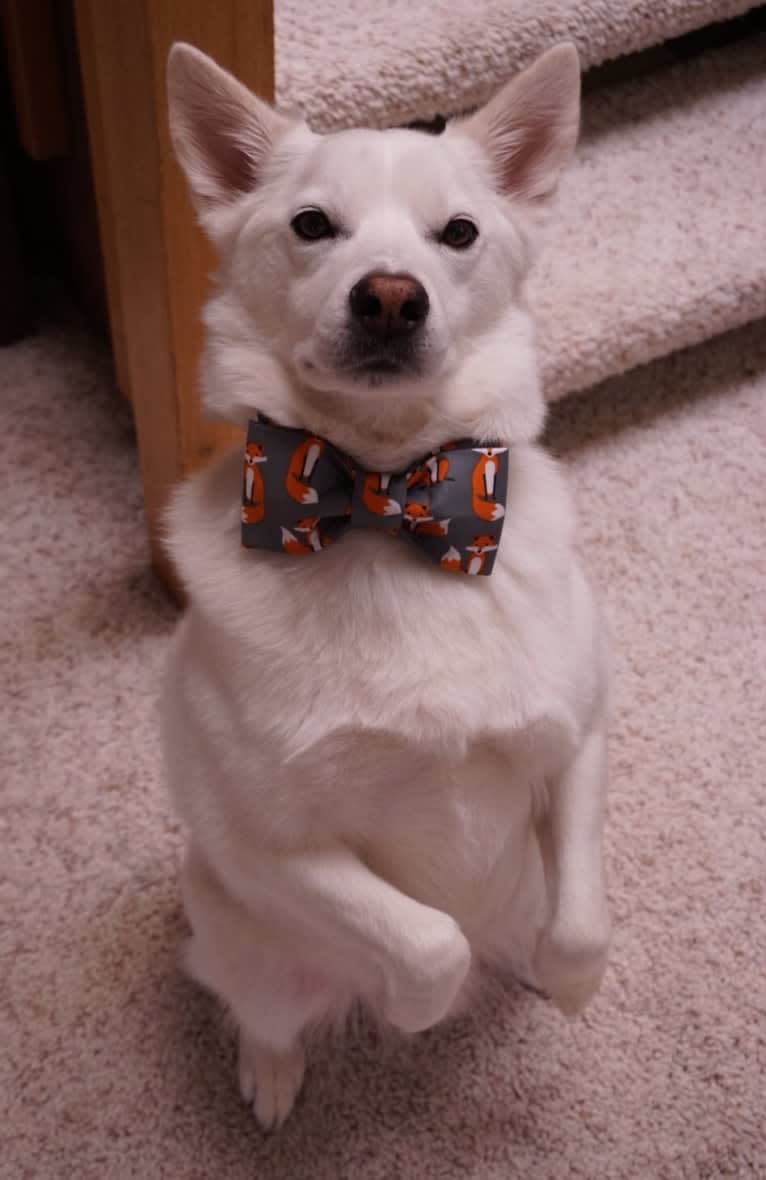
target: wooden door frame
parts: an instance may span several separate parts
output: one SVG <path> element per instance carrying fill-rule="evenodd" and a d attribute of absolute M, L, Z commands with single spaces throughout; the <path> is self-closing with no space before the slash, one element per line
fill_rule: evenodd
<path fill-rule="evenodd" d="M 168 51 L 174 40 L 187 40 L 211 55 L 264 98 L 272 100 L 274 87 L 273 0 L 75 0 L 76 24 L 106 280 L 113 351 L 118 383 L 133 403 L 152 562 L 170 586 L 175 587 L 175 576 L 162 544 L 162 513 L 173 485 L 239 436 L 234 428 L 204 420 L 200 408 L 196 381 L 202 340 L 200 312 L 215 260 L 197 225 L 182 174 L 173 157 L 167 122 L 165 70 Z"/>

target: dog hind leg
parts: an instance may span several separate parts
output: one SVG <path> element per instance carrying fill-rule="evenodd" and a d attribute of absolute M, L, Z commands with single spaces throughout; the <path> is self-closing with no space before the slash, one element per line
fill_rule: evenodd
<path fill-rule="evenodd" d="M 289 1115 L 302 1086 L 305 1067 L 304 1034 L 307 1028 L 320 1022 L 339 1007 L 342 999 L 331 980 L 302 960 L 297 950 L 279 944 L 254 916 L 228 895 L 193 848 L 187 857 L 182 880 L 184 901 L 193 932 L 186 949 L 185 962 L 188 973 L 206 988 L 220 997 L 232 1011 L 239 1029 L 239 1083 L 242 1096 L 265 1131 L 278 1128 Z"/>

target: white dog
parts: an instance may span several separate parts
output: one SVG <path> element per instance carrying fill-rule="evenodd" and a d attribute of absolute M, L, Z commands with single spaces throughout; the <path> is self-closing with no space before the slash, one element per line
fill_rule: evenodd
<path fill-rule="evenodd" d="M 217 290 L 205 312 L 204 400 L 209 411 L 241 424 L 264 414 L 273 428 L 298 427 L 328 446 L 339 448 L 366 471 L 398 473 L 445 444 L 467 438 L 481 454 L 495 447 L 507 457 L 507 498 L 486 519 L 504 518 L 500 544 L 475 539 L 468 569 L 453 546 L 443 569 L 407 539 L 353 526 L 322 552 L 291 556 L 322 547 L 314 518 L 288 530 L 288 554 L 241 546 L 242 456 L 226 456 L 176 492 L 169 514 L 169 546 L 191 600 L 173 647 L 162 703 L 170 790 L 191 834 L 182 889 L 192 932 L 186 960 L 193 976 L 225 1001 L 239 1023 L 240 1089 L 265 1128 L 284 1121 L 302 1084 L 306 1033 L 361 1001 L 386 1023 L 411 1033 L 434 1025 L 456 1009 L 479 962 L 504 966 L 545 992 L 566 1014 L 578 1010 L 600 985 L 610 938 L 602 857 L 606 780 L 607 646 L 596 606 L 575 555 L 571 503 L 555 463 L 535 445 L 544 418 L 531 323 L 521 295 L 539 214 L 575 147 L 579 115 L 579 67 L 573 46 L 554 47 L 475 115 L 451 124 L 441 137 L 408 130 L 350 131 L 322 137 L 264 104 L 199 51 L 180 43 L 170 52 L 169 87 L 172 137 L 202 223 L 221 256 Z M 268 456 L 256 447 L 245 471 L 250 502 L 268 473 Z M 446 534 L 453 526 L 422 511 L 405 524 Z M 493 575 L 477 577 L 487 548 L 495 548 Z M 387 475 L 374 492 L 392 513 Z"/>

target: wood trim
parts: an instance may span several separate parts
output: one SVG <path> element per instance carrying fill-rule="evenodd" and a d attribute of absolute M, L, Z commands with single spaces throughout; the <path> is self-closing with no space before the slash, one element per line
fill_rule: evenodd
<path fill-rule="evenodd" d="M 91 166 L 97 211 L 101 252 L 103 260 L 109 327 L 113 359 L 118 387 L 127 398 L 131 396 L 122 304 L 122 287 L 119 264 L 120 242 L 112 205 L 112 193 L 116 186 L 117 178 L 110 169 L 102 104 L 104 96 L 96 64 L 98 51 L 93 40 L 91 23 L 80 15 L 83 5 L 75 3 L 78 51 L 87 124 Z"/>
<path fill-rule="evenodd" d="M 65 154 L 69 145 L 69 133 L 66 96 L 56 35 L 55 13 L 52 0 L 0 0 L 0 15 L 19 135 L 24 150 L 33 160 L 42 161 Z"/>
<path fill-rule="evenodd" d="M 173 40 L 187 40 L 207 52 L 268 100 L 274 96 L 273 15 L 271 0 L 108 0 L 76 0 L 75 9 L 109 299 L 117 368 L 134 408 L 152 556 L 158 571 L 173 585 L 173 573 L 161 544 L 161 517 L 171 486 L 241 435 L 234 428 L 209 422 L 201 414 L 197 392 L 197 372 L 202 340 L 200 313 L 215 260 L 196 223 L 182 174 L 174 161 L 167 125 L 164 65 Z"/>

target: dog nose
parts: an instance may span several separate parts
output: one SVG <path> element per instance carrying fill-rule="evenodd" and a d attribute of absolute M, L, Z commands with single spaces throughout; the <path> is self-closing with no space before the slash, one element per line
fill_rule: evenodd
<path fill-rule="evenodd" d="M 411 334 L 424 323 L 429 311 L 429 299 L 426 291 L 420 282 L 410 275 L 404 274 L 370 273 L 354 285 L 349 297 L 352 316 L 367 332 L 378 337 L 399 337 Z"/>

